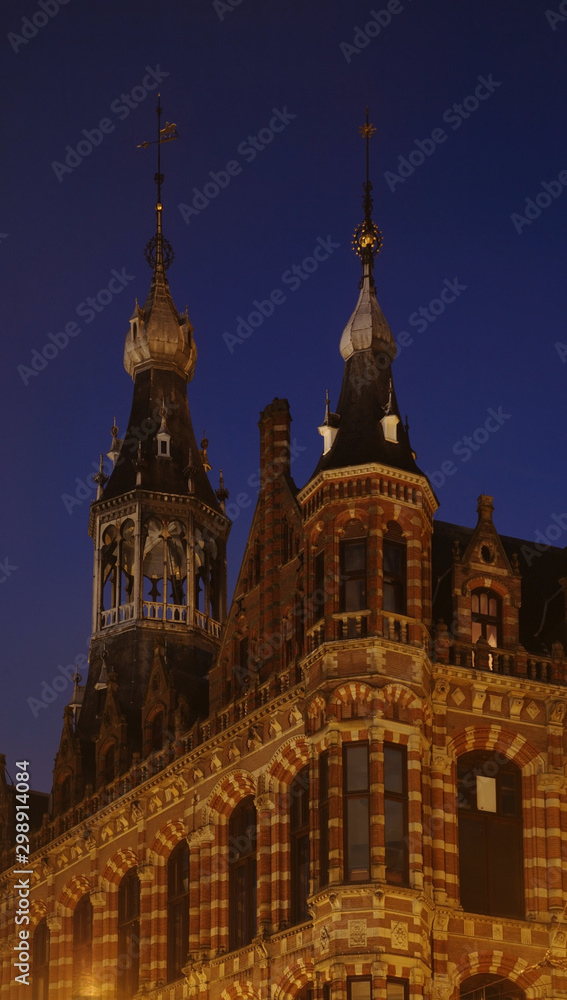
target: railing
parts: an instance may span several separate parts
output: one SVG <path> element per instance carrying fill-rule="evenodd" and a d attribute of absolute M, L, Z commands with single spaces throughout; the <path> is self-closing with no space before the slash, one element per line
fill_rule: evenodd
<path fill-rule="evenodd" d="M 130 603 L 111 609 L 101 611 L 101 628 L 105 628 L 109 626 L 131 620 L 134 618 L 134 603 Z"/>
<path fill-rule="evenodd" d="M 222 625 L 218 622 L 196 609 L 194 611 L 194 626 L 207 632 L 215 638 L 220 638 L 222 629 Z"/>
<path fill-rule="evenodd" d="M 366 637 L 368 633 L 368 619 L 369 611 L 358 611 L 356 612 L 346 612 L 333 615 L 336 624 L 338 640 Z"/>
<path fill-rule="evenodd" d="M 404 616 L 395 614 L 391 612 L 383 612 L 382 617 L 382 633 L 385 639 L 405 644 L 407 644 L 411 641 L 410 630 L 410 619 Z"/>
<path fill-rule="evenodd" d="M 452 665 L 483 671 L 504 676 L 524 678 L 545 683 L 563 683 L 563 678 L 558 675 L 551 660 L 531 655 L 524 651 L 514 651 L 499 649 L 486 644 L 479 644 L 453 643 L 448 648 L 448 662 Z"/>

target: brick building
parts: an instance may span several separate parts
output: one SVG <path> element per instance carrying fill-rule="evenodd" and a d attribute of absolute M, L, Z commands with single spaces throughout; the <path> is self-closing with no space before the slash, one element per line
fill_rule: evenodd
<path fill-rule="evenodd" d="M 275 399 L 260 416 L 261 489 L 232 605 L 227 613 L 225 550 L 229 529 L 224 484 L 215 491 L 208 480 L 207 442 L 196 443 L 185 389 L 195 370 L 196 350 L 190 319 L 174 307 L 167 281 L 168 246 L 161 233 L 161 203 L 157 210 L 157 233 L 149 249 L 154 274 L 147 300 L 130 318 L 124 363 L 135 383 L 130 423 L 122 442 L 113 427 L 111 477 L 101 474 L 89 524 L 95 551 L 92 640 L 86 684 L 77 675 L 57 752 L 51 806 L 33 797 L 29 897 L 15 891 L 16 790 L 0 772 L 1 919 L 1 996 L 16 1000 L 126 1000 L 138 995 L 158 1000 L 367 1000 L 567 998 L 567 816 L 565 759 L 567 558 L 564 551 L 498 535 L 491 496 L 480 496 L 474 529 L 434 520 L 437 498 L 417 463 L 398 409 L 392 375 L 396 345 L 376 298 L 372 265 L 379 246 L 367 177 L 364 221 L 355 234 L 363 271 L 358 302 L 340 340 L 345 375 L 336 414 L 328 406 L 321 427 L 323 454 L 309 481 L 299 489 L 290 475 L 290 413 L 286 400 Z M 18 905 L 29 918 L 29 986 L 15 981 Z"/>

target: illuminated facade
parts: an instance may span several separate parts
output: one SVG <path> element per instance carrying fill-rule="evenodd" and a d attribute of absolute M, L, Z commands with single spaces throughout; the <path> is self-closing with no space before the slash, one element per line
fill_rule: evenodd
<path fill-rule="evenodd" d="M 14 789 L 0 776 L 2 856 L 1 996 L 16 1000 L 129 1000 L 136 995 L 161 1000 L 384 1000 L 567 997 L 565 708 L 566 552 L 498 536 L 490 496 L 480 496 L 474 530 L 433 520 L 438 501 L 419 467 L 400 417 L 391 374 L 396 346 L 374 293 L 373 260 L 380 238 L 371 218 L 370 186 L 367 179 L 364 222 L 356 234 L 363 270 L 359 299 L 340 341 L 346 368 L 336 414 L 328 408 L 322 425 L 323 455 L 305 487 L 298 489 L 290 475 L 290 415 L 287 401 L 275 399 L 260 415 L 261 489 L 232 605 L 226 608 L 226 490 L 209 485 L 206 443 L 196 444 L 186 396 L 197 358 L 191 323 L 174 306 L 166 279 L 167 246 L 161 235 L 161 205 L 152 253 L 153 281 L 145 306 L 134 310 L 126 339 L 125 364 L 135 383 L 129 428 L 122 443 L 113 429 L 113 473 L 101 477 L 89 524 L 95 547 L 93 630 L 88 676 L 67 707 L 55 766 L 52 806 L 31 836 L 30 986 L 15 984 Z"/>

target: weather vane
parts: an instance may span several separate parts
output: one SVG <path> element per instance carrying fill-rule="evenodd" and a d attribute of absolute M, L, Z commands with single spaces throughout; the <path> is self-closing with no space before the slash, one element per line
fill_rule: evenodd
<path fill-rule="evenodd" d="M 145 247 L 145 256 L 148 263 L 155 271 L 158 267 L 164 270 L 168 268 L 174 259 L 174 252 L 170 243 L 162 235 L 162 215 L 161 188 L 165 177 L 161 172 L 161 146 L 166 142 L 172 141 L 178 138 L 177 124 L 166 122 L 165 126 L 161 129 L 161 116 L 162 112 L 160 95 L 158 92 L 158 103 L 156 108 L 157 118 L 157 139 L 152 141 L 143 141 L 137 148 L 146 148 L 152 145 L 157 145 L 157 171 L 154 176 L 157 188 L 156 218 L 157 222 L 156 233 Z"/>
<path fill-rule="evenodd" d="M 365 265 L 369 265 L 370 282 L 373 284 L 372 271 L 374 257 L 380 252 L 383 242 L 382 234 L 372 219 L 373 202 L 371 193 L 372 189 L 369 173 L 369 140 L 376 132 L 375 126 L 369 122 L 369 110 L 367 106 L 365 123 L 359 127 L 359 133 L 366 142 L 366 180 L 363 184 L 364 193 L 362 199 L 364 214 L 364 219 L 354 232 L 352 244 L 355 251 Z"/>

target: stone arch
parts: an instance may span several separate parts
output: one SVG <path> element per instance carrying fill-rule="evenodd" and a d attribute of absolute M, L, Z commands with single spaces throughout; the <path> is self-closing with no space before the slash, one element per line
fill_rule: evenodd
<path fill-rule="evenodd" d="M 297 996 L 303 987 L 308 983 L 314 981 L 314 964 L 312 960 L 299 959 L 296 963 L 285 971 L 279 982 L 274 989 L 274 996 L 273 1000 L 288 1000 Z"/>
<path fill-rule="evenodd" d="M 118 886 L 125 874 L 133 867 L 137 867 L 139 863 L 139 859 L 136 853 L 132 849 L 128 848 L 119 850 L 108 862 L 102 874 L 102 879 L 113 885 Z"/>
<path fill-rule="evenodd" d="M 417 723 L 430 722 L 430 714 L 425 711 L 424 704 L 421 698 L 410 688 L 404 684 L 398 682 L 387 684 L 377 692 L 378 704 L 378 711 L 386 717 L 393 706 L 404 711 L 405 718 L 400 718 L 399 721 L 406 722 L 413 725 Z"/>
<path fill-rule="evenodd" d="M 305 736 L 299 736 L 289 740 L 281 746 L 268 764 L 267 773 L 277 781 L 289 784 L 301 768 L 309 764 L 309 747 Z"/>
<path fill-rule="evenodd" d="M 334 525 L 336 533 L 341 534 L 351 521 L 359 521 L 363 530 L 365 536 L 367 536 L 369 531 L 368 512 L 365 508 L 353 506 L 349 505 L 348 509 L 343 511 L 335 517 Z"/>
<path fill-rule="evenodd" d="M 230 773 L 221 779 L 212 791 L 206 805 L 208 809 L 223 817 L 228 817 L 239 801 L 248 796 L 256 794 L 256 782 L 251 774 L 242 770 L 237 770 Z"/>
<path fill-rule="evenodd" d="M 504 582 L 499 579 L 494 579 L 488 576 L 478 574 L 478 572 L 463 580 L 461 587 L 462 596 L 470 597 L 473 590 L 480 588 L 484 588 L 492 590 L 500 597 L 505 604 L 513 603 L 509 589 Z"/>
<path fill-rule="evenodd" d="M 529 996 L 535 996 L 539 991 L 534 991 L 534 984 L 541 975 L 541 970 L 529 969 L 526 960 L 510 952 L 499 950 L 494 952 L 486 951 L 475 951 L 464 955 L 459 964 L 449 963 L 448 970 L 458 990 L 463 981 L 477 974 L 488 974 L 500 976 L 513 982 Z"/>
<path fill-rule="evenodd" d="M 517 732 L 499 725 L 489 726 L 469 726 L 456 735 L 449 743 L 447 747 L 447 753 L 455 759 L 472 750 L 493 750 L 500 751 L 509 759 L 513 761 L 522 769 L 523 773 L 537 773 L 543 770 L 543 762 L 536 748 L 524 737 Z"/>
<path fill-rule="evenodd" d="M 158 858 L 167 858 L 173 849 L 185 838 L 186 834 L 183 824 L 180 820 L 170 820 L 159 830 L 150 846 L 150 856 L 157 861 Z"/>
<path fill-rule="evenodd" d="M 259 1000 L 259 994 L 251 981 L 247 980 L 242 982 L 236 982 L 232 983 L 224 989 L 221 995 L 221 1000 Z"/>
<path fill-rule="evenodd" d="M 77 903 L 82 896 L 92 891 L 92 885 L 90 879 L 84 875 L 74 876 L 64 887 L 59 896 L 58 902 L 70 912 L 74 909 Z"/>
<path fill-rule="evenodd" d="M 324 697 L 320 692 L 312 698 L 306 706 L 306 721 L 309 732 L 314 732 L 323 727 L 326 722 L 326 702 Z"/>
<path fill-rule="evenodd" d="M 366 703 L 371 701 L 374 695 L 374 689 L 367 684 L 359 681 L 352 681 L 343 684 L 336 688 L 331 694 L 328 701 L 328 705 L 343 705 L 350 704 L 355 701 L 359 703 Z"/>
<path fill-rule="evenodd" d="M 30 937 L 32 937 L 36 928 L 43 918 L 47 916 L 47 904 L 42 900 L 33 899 L 30 905 L 29 916 L 30 920 L 29 927 Z"/>

